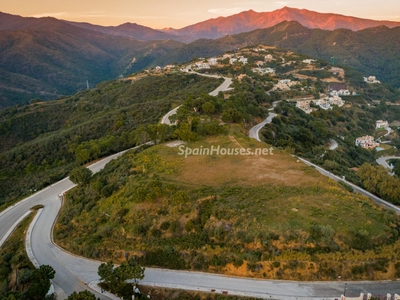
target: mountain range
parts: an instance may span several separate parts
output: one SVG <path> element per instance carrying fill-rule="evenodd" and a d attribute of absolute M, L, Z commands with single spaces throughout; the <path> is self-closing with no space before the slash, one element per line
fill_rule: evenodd
<path fill-rule="evenodd" d="M 230 34 L 236 34 L 262 28 L 268 28 L 284 21 L 297 21 L 302 25 L 309 28 L 315 28 L 327 30 L 333 30 L 341 28 L 349 29 L 355 31 L 361 30 L 366 28 L 380 26 L 386 26 L 390 28 L 400 26 L 400 22 L 388 21 L 379 21 L 359 18 L 337 14 L 327 13 L 320 13 L 304 9 L 300 9 L 286 7 L 270 12 L 256 12 L 252 10 L 247 11 L 227 17 L 221 17 L 204 21 L 196 24 L 185 27 L 181 29 L 163 29 L 167 32 L 182 36 L 189 36 L 194 39 L 205 38 L 209 38 L 213 39 Z"/>
<path fill-rule="evenodd" d="M 126 37 L 108 35 L 103 33 L 77 27 L 62 21 L 52 18 L 12 18 L 15 22 L 7 22 L 10 16 L 2 14 L 0 18 L 0 75 L 0 108 L 26 102 L 33 98 L 50 99 L 72 94 L 87 87 L 87 82 L 91 87 L 100 82 L 142 70 L 154 59 L 164 55 L 183 44 L 172 40 L 141 41 Z"/>
<path fill-rule="evenodd" d="M 208 57 L 248 45 L 261 43 L 289 49 L 327 60 L 334 56 L 340 64 L 347 64 L 356 68 L 367 75 L 377 75 L 380 79 L 396 86 L 400 86 L 399 61 L 400 32 L 399 22 L 369 20 L 333 14 L 325 14 L 286 7 L 272 12 L 258 13 L 250 10 L 229 17 L 212 19 L 179 29 L 171 29 L 157 30 L 137 24 L 126 23 L 118 26 L 102 26 L 85 23 L 71 22 L 48 17 L 44 18 L 26 18 L 0 12 L 0 109 L 20 103 L 25 103 L 34 98 L 49 99 L 71 94 L 87 87 L 87 82 L 92 86 L 104 80 L 112 79 L 158 65 L 189 61 L 195 57 Z"/>

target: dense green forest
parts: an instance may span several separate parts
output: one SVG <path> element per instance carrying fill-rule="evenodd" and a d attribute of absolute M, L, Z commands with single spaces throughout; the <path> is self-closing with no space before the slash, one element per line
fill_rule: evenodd
<path fill-rule="evenodd" d="M 50 18 L 29 20 L 32 24 L 18 30 L 1 30 L 0 41 L 0 100 L 0 109 L 18 104 L 25 104 L 36 98 L 47 100 L 73 94 L 87 88 L 87 81 L 91 88 L 105 80 L 111 80 L 146 68 L 158 57 L 164 55 L 182 44 L 175 41 L 141 41 L 124 37 L 117 37 L 77 27 L 60 20 Z M 17 23 L 24 27 L 18 19 Z"/>
<path fill-rule="evenodd" d="M 195 75 L 167 75 L 163 76 L 146 76 L 136 81 L 120 80 L 102 83 L 95 88 L 64 99 L 5 109 L 0 112 L 0 130 L 1 160 L 0 179 L 2 188 L 0 194 L 0 204 L 11 201 L 65 177 L 75 164 L 81 164 L 100 157 L 134 146 L 142 141 L 142 127 L 151 124 L 157 123 L 164 114 L 170 109 L 172 104 L 182 101 L 192 94 L 196 95 L 207 93 L 219 84 L 219 80 L 206 78 Z"/>

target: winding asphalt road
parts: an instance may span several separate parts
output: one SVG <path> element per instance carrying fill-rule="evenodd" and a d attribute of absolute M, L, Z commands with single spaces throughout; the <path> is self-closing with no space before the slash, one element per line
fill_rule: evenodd
<path fill-rule="evenodd" d="M 224 78 L 224 82 L 214 90 L 208 94 L 212 96 L 217 96 L 220 91 L 226 91 L 231 90 L 230 86 L 232 83 L 232 79 L 227 77 L 221 77 L 223 78 Z M 182 106 L 180 105 L 170 111 L 165 115 L 163 117 L 160 124 L 175 125 L 170 122 L 170 121 L 169 117 L 176 114 L 178 109 Z M 193 71 L 189 71 L 187 70 L 186 72 L 199 75 L 200 76 L 216 78 L 221 78 L 220 76 L 216 75 L 212 75 L 199 73 Z"/>
<path fill-rule="evenodd" d="M 67 178 L 58 182 L 8 208 L 0 214 L 0 241 L 5 239 L 16 225 L 30 209 L 34 205 L 40 204 L 44 205 L 44 209 L 39 212 L 29 231 L 30 235 L 27 244 L 27 250 L 35 265 L 50 264 L 56 271 L 56 275 L 53 281 L 62 290 L 59 294 L 61 299 L 75 291 L 87 289 L 90 282 L 98 280 L 97 269 L 101 262 L 83 258 L 70 254 L 56 246 L 52 241 L 52 228 L 61 207 L 61 202 L 58 195 L 74 187 L 73 183 Z M 228 292 L 228 294 L 251 295 L 266 299 L 331 299 L 338 298 L 342 293 L 344 286 L 344 282 L 302 282 L 267 280 L 262 280 L 224 276 L 205 273 L 146 268 L 145 279 L 140 283 L 150 285 L 172 287 L 196 290 L 223 292 Z M 400 282 L 386 282 L 347 282 L 347 295 L 357 295 L 361 292 L 371 292 L 375 294 L 400 293 Z M 98 161 L 89 167 L 94 173 L 100 170 L 110 161 L 121 155 L 124 151 Z M 105 295 L 95 292 L 97 297 L 104 299 L 109 299 Z"/>
<path fill-rule="evenodd" d="M 249 130 L 249 137 L 250 137 L 257 140 L 257 141 L 261 142 L 260 138 L 259 137 L 259 133 L 260 129 L 264 127 L 266 124 L 270 123 L 275 116 L 277 116 L 277 114 L 270 112 L 268 117 L 262 122 L 256 125 Z"/>
<path fill-rule="evenodd" d="M 398 159 L 400 159 L 400 157 L 398 156 L 383 156 L 385 157 L 381 157 L 376 160 L 377 163 L 390 170 L 391 170 L 390 166 L 388 165 L 387 160 Z"/>
<path fill-rule="evenodd" d="M 341 178 L 326 170 L 317 165 L 314 164 L 302 158 L 296 157 L 304 163 L 315 168 L 317 170 L 323 175 L 331 178 L 336 181 L 344 181 L 356 191 L 370 198 L 374 202 L 385 207 L 385 208 L 393 210 L 400 215 L 400 207 L 394 205 L 378 197 L 356 185 L 352 184 L 353 183 L 347 181 L 343 178 Z M 267 119 L 250 129 L 249 133 L 249 137 L 260 141 L 259 136 L 259 130 L 267 124 L 271 122 L 273 118 L 277 114 L 270 113 Z M 334 140 L 330 139 L 331 146 L 330 146 L 329 150 L 334 150 L 338 147 L 338 143 Z M 387 165 L 386 160 L 390 159 L 399 158 L 399 157 L 391 156 L 393 157 L 383 157 L 381 162 Z"/>

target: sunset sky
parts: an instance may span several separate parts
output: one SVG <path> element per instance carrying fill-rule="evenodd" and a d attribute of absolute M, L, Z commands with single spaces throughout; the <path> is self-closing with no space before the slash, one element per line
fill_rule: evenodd
<path fill-rule="evenodd" d="M 163 28 L 167 27 L 180 28 L 212 18 L 216 18 L 220 16 L 227 16 L 251 9 L 258 12 L 272 11 L 286 6 L 311 10 L 325 13 L 329 12 L 370 19 L 400 21 L 400 0 L 394 0 L 336 0 L 331 1 L 321 0 L 295 0 L 289 1 L 253 0 L 162 0 L 116 0 L 110 1 L 100 0 L 0 0 L 0 11 L 16 15 L 37 17 L 48 16 L 74 21 L 87 22 L 102 25 L 117 25 L 127 22 L 136 23 L 154 28 Z"/>

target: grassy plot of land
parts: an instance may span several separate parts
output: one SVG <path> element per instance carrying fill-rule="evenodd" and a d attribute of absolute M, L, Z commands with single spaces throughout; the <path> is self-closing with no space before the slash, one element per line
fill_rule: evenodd
<path fill-rule="evenodd" d="M 157 145 L 138 154 L 129 153 L 108 165 L 103 171 L 94 177 L 89 185 L 79 187 L 69 193 L 55 231 L 56 242 L 74 253 L 95 258 L 121 260 L 127 255 L 137 255 L 143 265 L 180 269 L 200 270 L 234 275 L 301 280 L 335 279 L 338 274 L 347 279 L 384 279 L 400 277 L 398 232 L 400 227 L 399 217 L 374 205 L 369 199 L 349 192 L 342 186 L 318 173 L 315 169 L 306 166 L 288 154 L 275 150 L 267 155 L 201 155 L 180 156 L 187 147 L 193 150 L 210 148 L 243 149 L 253 152 L 258 148 L 270 147 L 237 133 L 200 140 L 176 147 Z"/>

